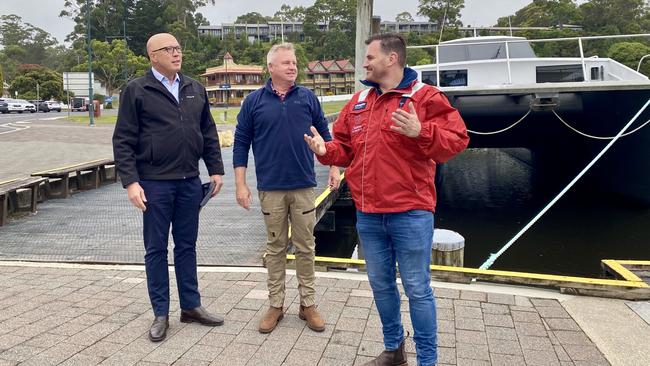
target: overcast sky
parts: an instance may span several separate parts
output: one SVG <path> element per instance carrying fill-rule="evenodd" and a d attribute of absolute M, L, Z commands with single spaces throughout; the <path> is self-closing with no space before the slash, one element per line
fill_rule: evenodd
<path fill-rule="evenodd" d="M 2 14 L 16 14 L 22 17 L 24 22 L 28 22 L 49 32 L 60 42 L 64 40 L 66 35 L 72 31 L 73 22 L 66 18 L 59 18 L 58 14 L 63 7 L 64 0 L 2 0 L 0 7 Z M 219 24 L 223 22 L 233 22 L 237 16 L 250 12 L 256 11 L 266 16 L 271 16 L 279 9 L 282 4 L 309 6 L 313 4 L 315 0 L 216 0 L 216 5 L 205 7 L 200 10 L 212 24 Z M 515 11 L 532 2 L 532 0 L 465 0 L 465 8 L 462 13 L 462 22 L 466 25 L 482 26 L 495 24 L 498 17 L 514 13 Z M 416 20 L 427 20 L 416 16 L 419 0 L 374 0 L 374 14 L 381 16 L 382 20 L 393 20 L 398 13 L 405 11 L 410 12 Z"/>

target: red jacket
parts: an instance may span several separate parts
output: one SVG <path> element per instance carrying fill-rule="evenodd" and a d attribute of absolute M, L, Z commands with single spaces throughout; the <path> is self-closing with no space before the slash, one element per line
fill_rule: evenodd
<path fill-rule="evenodd" d="M 334 140 L 326 143 L 327 153 L 317 158 L 324 164 L 346 167 L 345 176 L 357 209 L 365 213 L 388 213 L 403 212 L 415 209 L 435 211 L 436 193 L 434 182 L 436 163 L 445 162 L 466 148 L 469 140 L 464 122 L 457 110 L 450 105 L 446 97 L 434 87 L 417 81 L 402 82 L 405 88 L 391 90 L 379 96 L 376 88 L 367 89 L 355 94 L 342 110 L 333 127 Z M 420 136 L 411 138 L 391 130 L 391 115 L 399 106 L 409 112 L 409 101 L 412 101 L 421 124 Z"/>

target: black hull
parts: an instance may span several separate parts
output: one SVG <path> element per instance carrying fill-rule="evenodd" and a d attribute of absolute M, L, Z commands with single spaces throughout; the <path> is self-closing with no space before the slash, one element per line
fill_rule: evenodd
<path fill-rule="evenodd" d="M 550 110 L 532 111 L 521 123 L 509 130 L 499 134 L 486 136 L 471 134 L 470 148 L 525 148 L 531 151 L 539 174 L 554 174 L 561 176 L 574 177 L 606 146 L 609 140 L 595 140 L 580 135 L 566 127 Z M 621 196 L 644 205 L 650 205 L 650 124 L 635 133 L 618 140 L 583 179 L 581 186 Z M 631 90 L 568 91 L 556 93 L 559 105 L 554 109 L 566 122 L 578 130 L 594 136 L 615 136 L 650 98 L 650 88 Z M 509 126 L 524 116 L 535 102 L 533 93 L 488 94 L 476 92 L 448 92 L 449 100 L 460 112 L 470 130 L 483 132 L 500 130 Z M 629 131 L 650 119 L 650 107 L 639 116 Z"/>

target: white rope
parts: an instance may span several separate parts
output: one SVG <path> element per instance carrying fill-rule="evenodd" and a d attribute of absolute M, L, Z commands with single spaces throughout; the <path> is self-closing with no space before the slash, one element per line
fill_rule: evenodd
<path fill-rule="evenodd" d="M 533 219 L 496 253 L 492 253 L 488 259 L 478 268 L 482 269 L 489 269 L 496 260 L 517 240 L 531 227 L 574 185 L 611 147 L 615 143 L 643 112 L 647 108 L 650 103 L 650 98 L 644 105 L 635 115 L 620 131 L 596 156 L 560 193 L 536 215 Z"/>
<path fill-rule="evenodd" d="M 575 132 L 583 136 L 594 139 L 605 140 L 610 140 L 616 137 L 614 136 L 596 136 L 587 134 L 580 131 L 575 128 L 569 124 L 558 115 L 555 110 L 552 111 L 559 120 L 566 126 Z M 625 137 L 630 135 L 636 132 L 650 123 L 650 119 L 641 125 L 633 130 L 625 133 L 620 137 Z"/>
<path fill-rule="evenodd" d="M 520 119 L 510 126 L 500 130 L 488 132 L 483 132 L 470 130 L 468 129 L 467 131 L 474 134 L 481 135 L 492 135 L 501 133 L 506 131 L 514 127 L 525 119 L 531 112 L 530 108 L 524 116 L 520 118 Z"/>

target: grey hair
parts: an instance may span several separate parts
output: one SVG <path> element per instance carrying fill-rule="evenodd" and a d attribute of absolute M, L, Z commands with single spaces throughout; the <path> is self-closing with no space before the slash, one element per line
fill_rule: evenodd
<path fill-rule="evenodd" d="M 295 49 L 293 44 L 288 42 L 283 43 L 277 44 L 272 46 L 267 55 L 267 64 L 271 64 L 271 61 L 273 56 L 277 51 L 281 49 L 290 51 L 295 53 Z"/>

